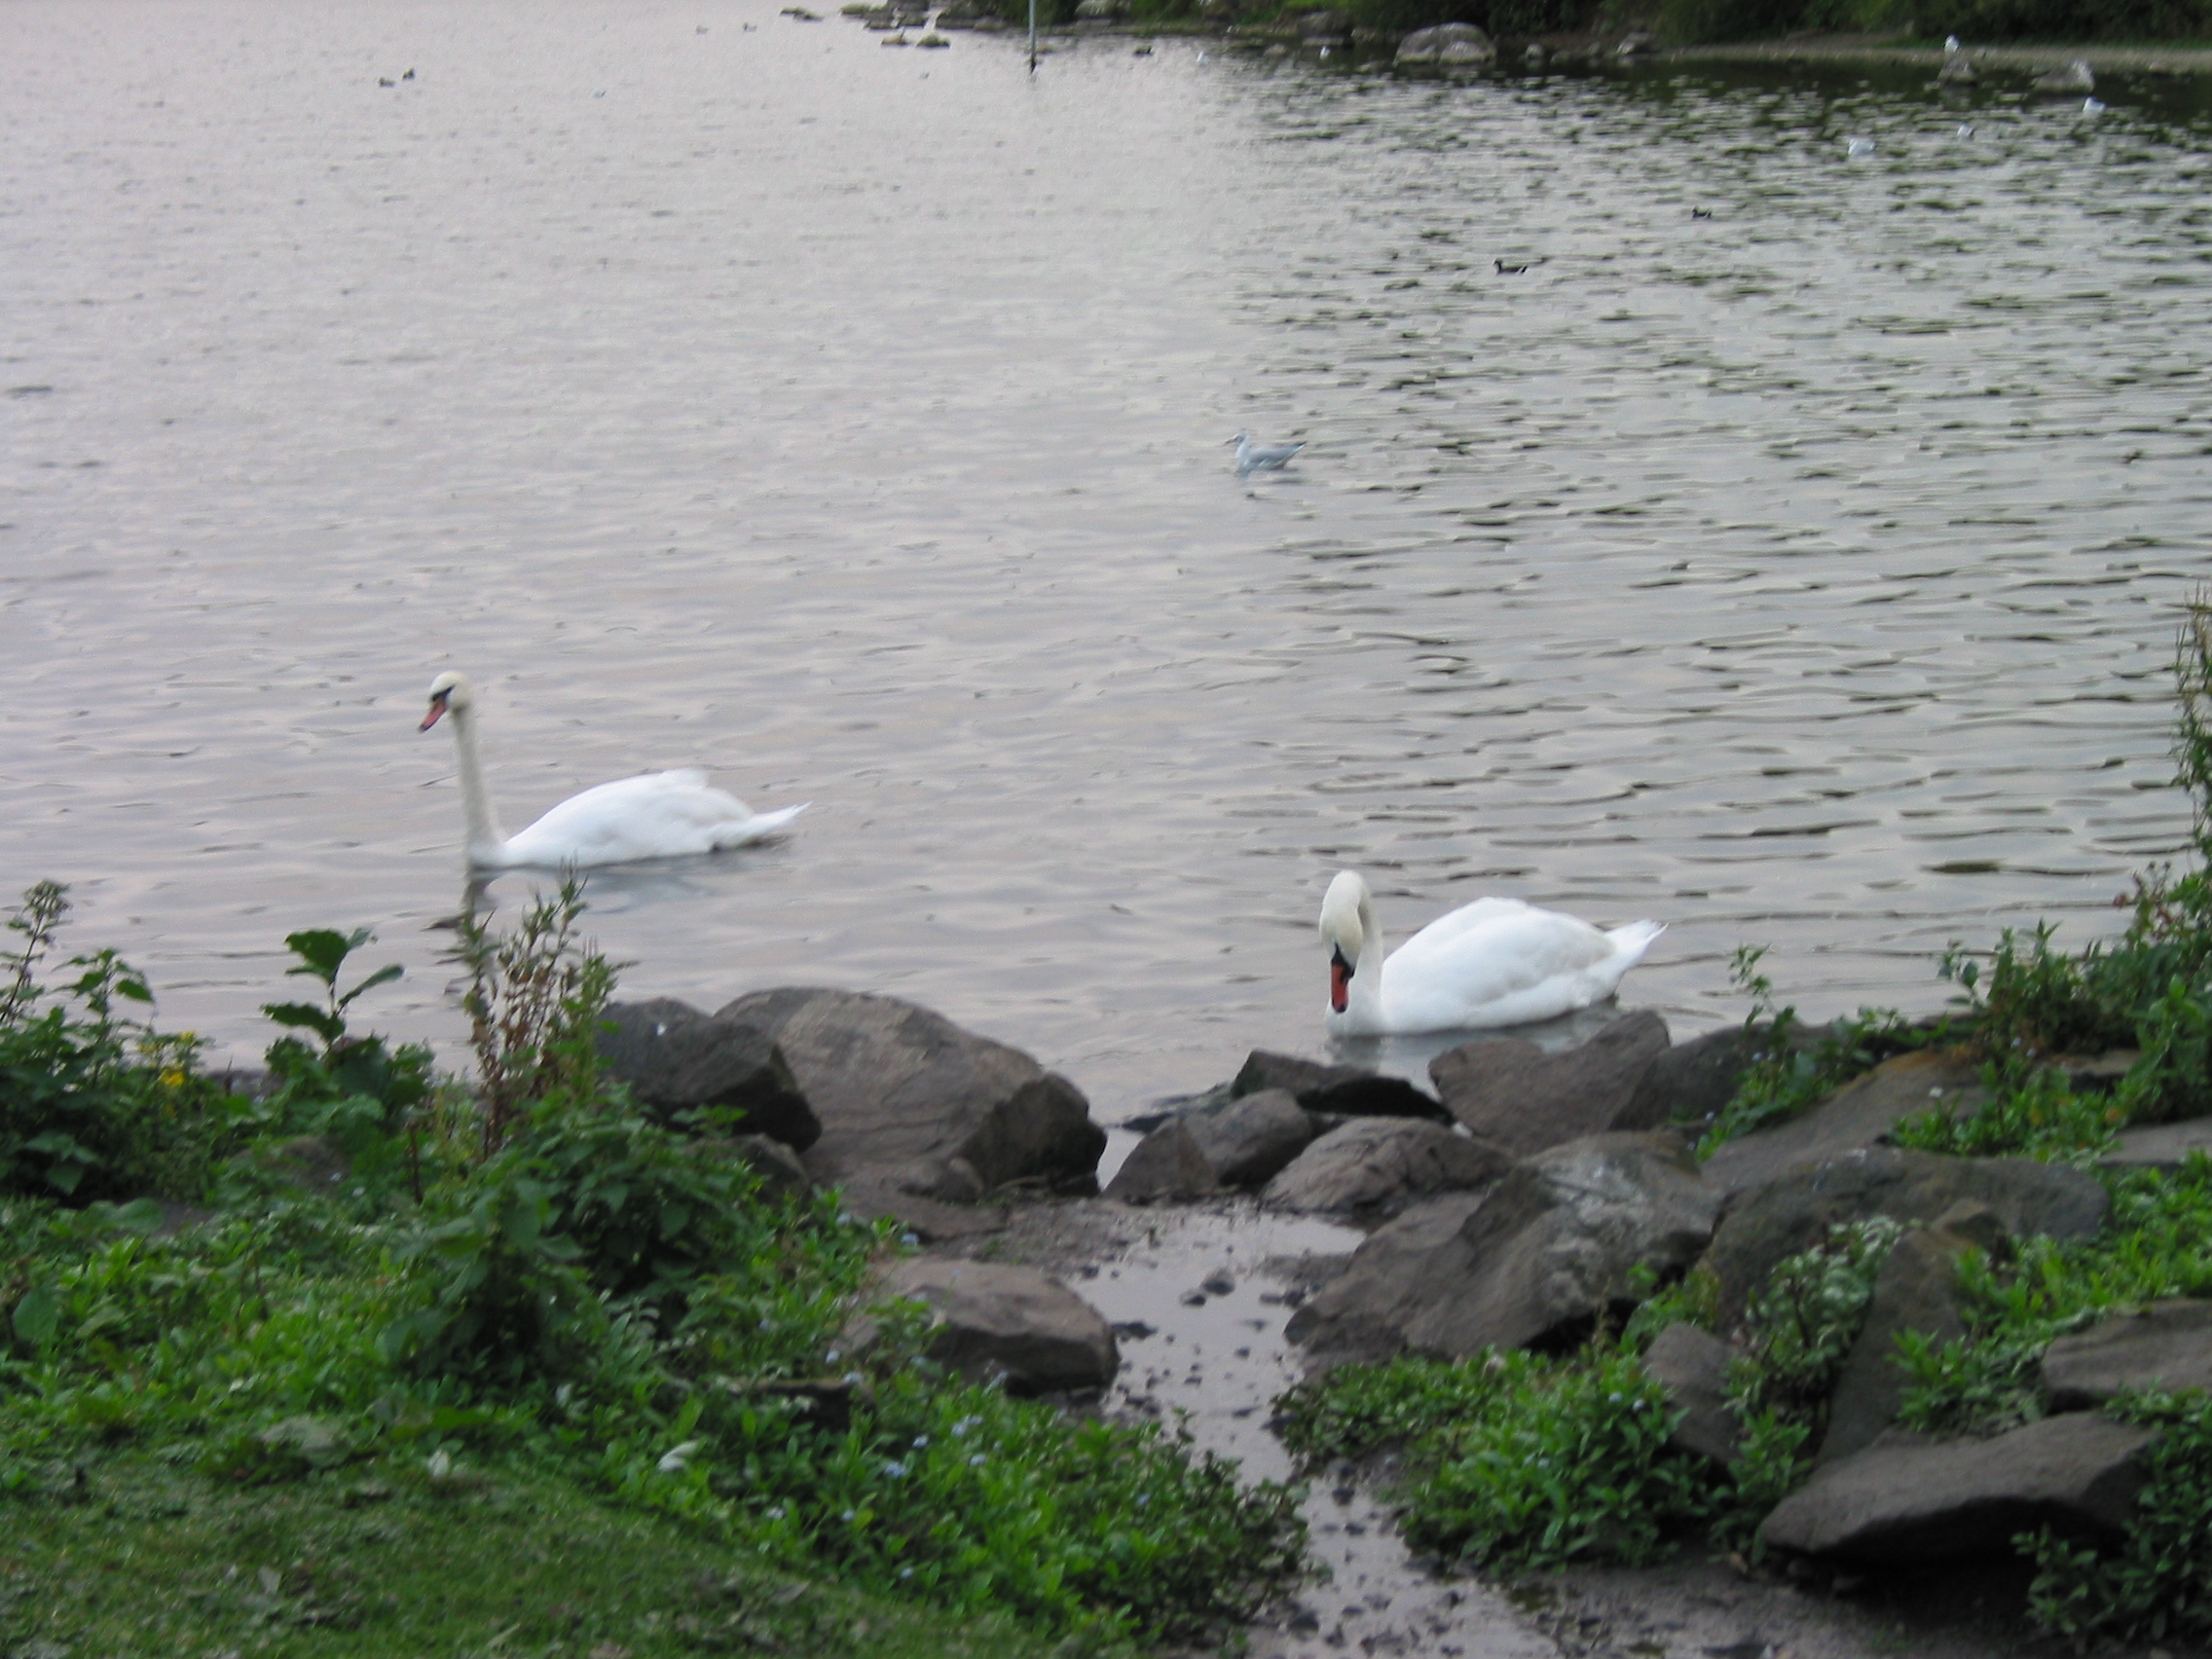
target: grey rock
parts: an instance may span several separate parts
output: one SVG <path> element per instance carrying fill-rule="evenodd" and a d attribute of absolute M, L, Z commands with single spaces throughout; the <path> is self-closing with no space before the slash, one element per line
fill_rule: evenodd
<path fill-rule="evenodd" d="M 1655 1056 L 1639 1080 L 1625 1118 L 1630 1124 L 1701 1124 L 1716 1116 L 1734 1095 L 1758 1045 L 1769 1039 L 1737 1026 L 1714 1031 L 1671 1048 Z"/>
<path fill-rule="evenodd" d="M 720 1010 L 716 1018 L 756 1027 L 774 1041 L 822 1124 L 821 1136 L 804 1151 L 808 1172 L 823 1184 L 844 1184 L 856 1205 L 880 1206 L 886 1192 L 961 1204 L 1018 1181 L 1067 1188 L 1091 1182 L 1106 1140 L 1078 1089 L 1017 1050 L 969 1032 L 934 1012 L 893 997 L 796 986 L 749 995 Z"/>
<path fill-rule="evenodd" d="M 1010 1393 L 1038 1393 L 1095 1387 L 1111 1382 L 1120 1361 L 1112 1328 L 1096 1310 L 1056 1280 L 1030 1267 L 924 1257 L 896 1262 L 880 1278 L 884 1298 L 921 1300 L 932 1309 L 933 1326 L 927 1351 L 933 1359 L 974 1382 L 1002 1381 Z M 865 1324 L 857 1324 L 850 1337 L 856 1349 L 866 1349 L 873 1334 Z"/>
<path fill-rule="evenodd" d="M 1719 1148 L 1706 1165 L 1707 1177 L 1735 1193 L 1764 1185 L 1797 1165 L 1823 1162 L 1882 1142 L 1899 1120 L 1936 1108 L 1964 1116 L 1979 1109 L 1987 1097 L 1980 1082 L 1978 1064 L 1966 1056 L 1946 1051 L 1923 1051 L 1895 1056 L 1838 1089 L 1800 1117 L 1776 1126 L 1742 1135 Z"/>
<path fill-rule="evenodd" d="M 1349 39 L 1349 22 L 1343 13 L 1327 10 L 1320 10 L 1303 14 L 1298 19 L 1299 34 L 1309 44 L 1337 44 Z"/>
<path fill-rule="evenodd" d="M 1702 1181 L 1678 1139 L 1670 1135 L 1618 1133 L 1590 1137 L 1518 1163 L 1447 1234 L 1437 1212 L 1424 1211 L 1370 1238 L 1346 1269 L 1291 1320 L 1287 1333 L 1318 1353 L 1368 1358 L 1406 1348 L 1461 1358 L 1487 1346 L 1554 1346 L 1578 1339 L 1599 1315 L 1630 1304 L 1638 1268 L 1678 1272 L 1704 1248 L 1722 1196 Z"/>
<path fill-rule="evenodd" d="M 1454 1294 L 1434 1300 L 1406 1327 L 1408 1346 L 1459 1358 L 1487 1346 L 1553 1346 L 1575 1337 L 1597 1317 L 1632 1302 L 1639 1268 L 1669 1276 L 1686 1268 L 1707 1245 L 1722 1195 L 1703 1181 L 1680 1141 L 1667 1134 L 1610 1133 L 1567 1144 L 1516 1164 L 1461 1231 L 1460 1239 L 1476 1271 Z"/>
<path fill-rule="evenodd" d="M 1404 1325 L 1419 1309 L 1421 1286 L 1437 1273 L 1439 1258 L 1464 1268 L 1464 1254 L 1455 1248 L 1458 1234 L 1485 1198 L 1480 1192 L 1458 1192 L 1418 1201 L 1367 1237 L 1343 1271 L 1298 1308 L 1285 1328 L 1290 1340 L 1305 1345 L 1321 1364 L 1382 1359 L 1404 1348 Z"/>
<path fill-rule="evenodd" d="M 1494 55 L 1494 46 L 1483 31 L 1472 24 L 1453 22 L 1416 30 L 1402 38 L 1396 53 L 1396 62 L 1401 65 L 1474 65 L 1490 62 Z"/>
<path fill-rule="evenodd" d="M 627 1084 L 639 1104 L 662 1118 L 706 1110 L 728 1115 L 728 1126 L 747 1133 L 765 1134 L 802 1152 L 820 1136 L 821 1124 L 772 1038 L 751 1024 L 706 1014 L 674 998 L 608 1005 L 596 1042 L 603 1070 Z"/>
<path fill-rule="evenodd" d="M 2125 1388 L 2212 1391 L 2212 1301 L 2176 1299 L 2156 1303 L 2050 1343 L 2042 1360 L 2042 1380 L 2054 1411 L 2066 1412 L 2098 1407 Z"/>
<path fill-rule="evenodd" d="M 1463 1136 L 1435 1124 L 1398 1119 L 1356 1119 L 1313 1142 L 1265 1187 L 1261 1199 L 1271 1207 L 1309 1213 L 1392 1214 L 1410 1201 L 1444 1191 L 1474 1188 L 1489 1182 L 1502 1170 L 1505 1162 Z"/>
<path fill-rule="evenodd" d="M 1191 1128 L 1182 1121 L 1174 1121 L 1151 1132 L 1135 1147 L 1104 1190 L 1104 1197 L 1124 1202 L 1138 1203 L 1194 1198 L 1213 1192 L 1219 1184 L 1215 1170 Z"/>
<path fill-rule="evenodd" d="M 1254 1049 L 1230 1087 L 1234 1098 L 1272 1089 L 1287 1089 L 1305 1110 L 1325 1115 L 1412 1117 L 1450 1122 L 1444 1106 L 1407 1081 L 1356 1067 L 1330 1064 Z"/>
<path fill-rule="evenodd" d="M 2031 84 L 2035 92 L 2052 93 L 2085 93 L 2095 91 L 2095 78 L 2091 67 L 2085 60 L 2076 59 L 2066 65 L 2048 70 L 2037 76 Z"/>
<path fill-rule="evenodd" d="M 2049 1418 L 1988 1440 L 1932 1441 L 1893 1431 L 1865 1450 L 1825 1467 L 1769 1514 L 1758 1534 L 1769 1547 L 1872 1563 L 1918 1563 L 2005 1553 L 2015 1535 L 2047 1523 L 2078 1532 L 2115 1533 L 2126 1524 L 2144 1477 L 2136 1458 L 2157 1432 L 2082 1413 Z"/>
<path fill-rule="evenodd" d="M 343 1425 L 335 1419 L 309 1415 L 288 1417 L 255 1434 L 254 1438 L 270 1450 L 284 1454 L 314 1469 L 330 1468 L 347 1460 L 353 1455 Z"/>
<path fill-rule="evenodd" d="M 1965 1336 L 1967 1327 L 1956 1278 L 1959 1257 L 1971 1244 L 1962 1235 L 1936 1228 L 1909 1231 L 1896 1241 L 1877 1272 L 1863 1323 L 1830 1391 L 1828 1425 L 1817 1456 L 1823 1465 L 1866 1449 L 1891 1425 L 1910 1379 L 1898 1360 L 1898 1337 L 1908 1330 L 1941 1343 Z"/>
<path fill-rule="evenodd" d="M 1314 1120 L 1287 1090 L 1272 1089 L 1247 1095 L 1215 1114 L 1184 1120 L 1199 1152 L 1221 1185 L 1235 1188 L 1259 1186 L 1266 1183 L 1297 1158 L 1317 1135 Z"/>
<path fill-rule="evenodd" d="M 1483 1039 L 1447 1051 L 1430 1062 L 1430 1076 L 1444 1104 L 1479 1144 L 1510 1162 L 1560 1144 L 1609 1131 L 1651 1127 L 1657 1119 L 1638 1120 L 1632 1111 L 1644 1074 L 1670 1047 L 1665 1021 L 1651 1011 L 1639 1011 L 1612 1022 L 1578 1047 L 1556 1054 L 1521 1038 Z"/>
<path fill-rule="evenodd" d="M 1732 1465 L 1741 1456 L 1740 1423 L 1725 1400 L 1733 1350 L 1726 1342 L 1689 1323 L 1679 1322 L 1664 1329 L 1652 1342 L 1643 1359 L 1643 1370 L 1666 1390 L 1671 1408 L 1682 1414 L 1670 1438 L 1670 1445 Z"/>
<path fill-rule="evenodd" d="M 2100 1161 L 2100 1167 L 2122 1169 L 2147 1169 L 2169 1173 L 2179 1171 L 2194 1154 L 2212 1154 L 2212 1119 L 2200 1118 L 2166 1124 L 2132 1127 L 2120 1131 L 2116 1148 Z"/>
<path fill-rule="evenodd" d="M 799 1155 L 786 1144 L 765 1135 L 741 1135 L 723 1143 L 732 1154 L 744 1161 L 760 1181 L 762 1194 L 774 1198 L 793 1198 L 802 1197 L 811 1191 L 814 1185 Z M 712 1143 L 701 1143 L 702 1150 Z"/>
<path fill-rule="evenodd" d="M 1721 1222 L 1699 1267 L 1716 1278 L 1723 1329 L 1741 1318 L 1748 1301 L 1782 1260 L 1825 1241 L 1831 1227 L 1881 1215 L 1904 1222 L 1934 1222 L 1962 1200 L 1986 1205 L 2014 1238 L 2045 1235 L 2064 1239 L 2089 1238 L 2102 1227 L 2111 1202 L 2103 1184 L 2084 1172 L 2024 1159 L 1966 1160 L 1878 1146 L 1795 1169 L 1757 1188 L 1730 1194 Z"/>

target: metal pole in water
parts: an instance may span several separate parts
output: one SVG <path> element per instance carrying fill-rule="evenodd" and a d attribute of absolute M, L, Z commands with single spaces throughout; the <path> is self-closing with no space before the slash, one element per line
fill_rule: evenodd
<path fill-rule="evenodd" d="M 1033 75 L 1036 68 L 1038 59 L 1037 29 L 1037 0 L 1029 0 L 1029 70 Z"/>

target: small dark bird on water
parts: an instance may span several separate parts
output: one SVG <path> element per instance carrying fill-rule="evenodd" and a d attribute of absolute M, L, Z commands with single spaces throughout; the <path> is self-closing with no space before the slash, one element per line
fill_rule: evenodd
<path fill-rule="evenodd" d="M 1711 219 L 1713 214 L 1711 209 L 1693 207 L 1691 214 L 1692 219 Z"/>
<path fill-rule="evenodd" d="M 1528 263 L 1509 263 L 1501 258 L 1493 261 L 1497 273 L 1503 275 L 1525 274 L 1532 267 Z"/>
<path fill-rule="evenodd" d="M 416 72 L 412 67 L 401 76 L 401 81 L 413 81 L 416 77 Z"/>
<path fill-rule="evenodd" d="M 387 89 L 393 88 L 396 84 L 392 79 L 386 77 L 380 77 L 378 83 L 379 87 Z"/>

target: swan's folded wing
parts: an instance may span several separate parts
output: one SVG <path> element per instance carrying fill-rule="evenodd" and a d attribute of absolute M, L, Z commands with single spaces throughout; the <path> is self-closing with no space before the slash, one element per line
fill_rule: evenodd
<path fill-rule="evenodd" d="M 507 843 L 514 861 L 552 867 L 571 864 L 583 866 L 701 853 L 716 847 L 716 830 L 753 816 L 738 798 L 707 785 L 702 771 L 683 769 L 641 775 L 595 786 L 558 804 Z"/>
<path fill-rule="evenodd" d="M 1613 954 L 1614 944 L 1601 931 L 1573 917 L 1505 901 L 1485 901 L 1500 907 L 1430 940 L 1433 924 L 1392 954 L 1384 968 L 1384 998 L 1393 1023 L 1404 1029 L 1478 1028 L 1548 1018 L 1594 1000 L 1588 973 Z"/>

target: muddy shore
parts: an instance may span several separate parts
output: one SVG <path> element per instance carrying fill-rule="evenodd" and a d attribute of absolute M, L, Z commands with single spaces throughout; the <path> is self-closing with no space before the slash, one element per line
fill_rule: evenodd
<path fill-rule="evenodd" d="M 1480 1659 L 2064 1659 L 2073 1649 L 2032 1630 L 2024 1615 L 2027 1568 L 2009 1564 L 1972 1573 L 1953 1567 L 1914 1582 L 1820 1582 L 1693 1554 L 1649 1569 L 1582 1568 L 1499 1582 L 1411 1558 L 1394 1531 L 1390 1461 L 1298 1472 L 1269 1427 L 1271 1401 L 1303 1375 L 1302 1357 L 1283 1337 L 1285 1320 L 1307 1294 L 1335 1274 L 1363 1236 L 1356 1230 L 1319 1219 L 1268 1212 L 1246 1198 L 1143 1209 L 1093 1198 L 1014 1208 L 1002 1231 L 968 1238 L 943 1253 L 1022 1263 L 1057 1274 L 1118 1326 L 1123 1369 L 1099 1409 L 1124 1419 L 1183 1423 L 1200 1448 L 1237 1458 L 1250 1478 L 1304 1479 L 1313 1559 L 1325 1574 L 1247 1631 L 1249 1659 L 1338 1659 L 1347 1654 Z M 2096 1649 L 2108 1659 L 2208 1659 L 2206 1648 L 2171 1641 Z"/>

